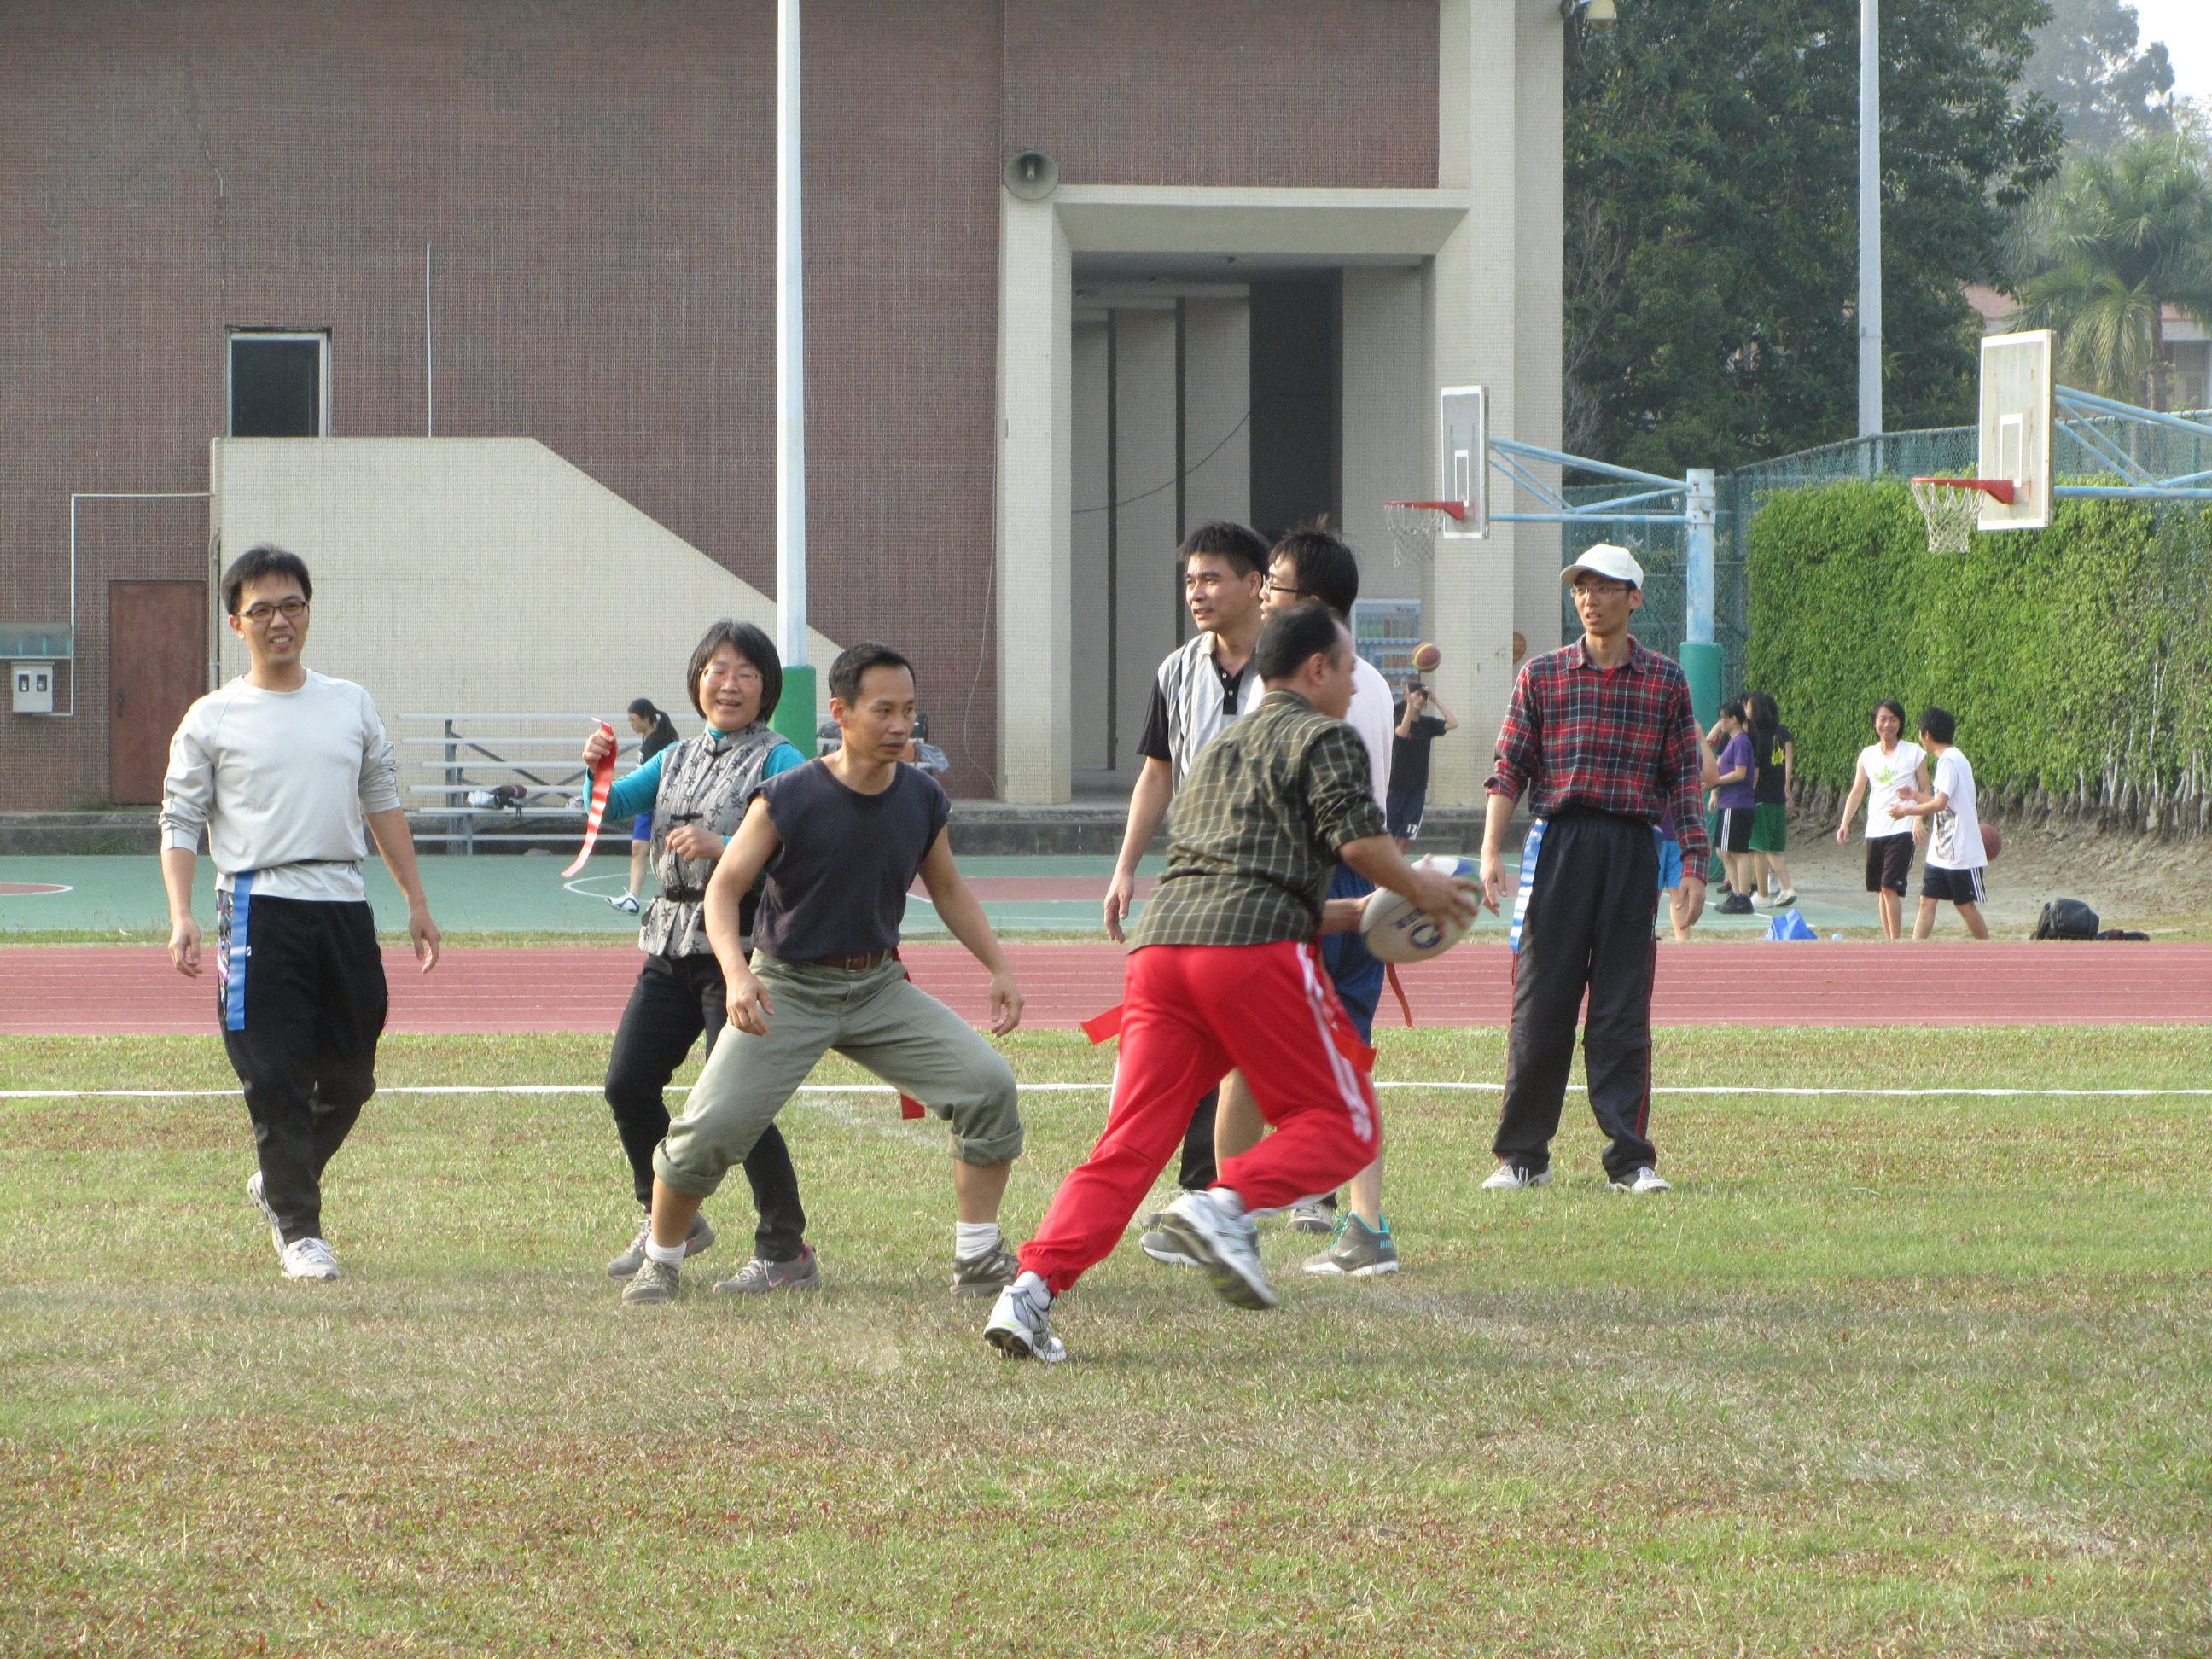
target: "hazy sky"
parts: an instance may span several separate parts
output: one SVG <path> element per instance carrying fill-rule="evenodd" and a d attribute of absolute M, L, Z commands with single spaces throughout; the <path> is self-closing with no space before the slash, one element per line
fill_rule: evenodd
<path fill-rule="evenodd" d="M 2196 98 L 2212 98 L 2212 0 L 2133 0 L 2144 41 L 2160 40 L 2166 44 L 2174 66 L 2177 92 Z"/>

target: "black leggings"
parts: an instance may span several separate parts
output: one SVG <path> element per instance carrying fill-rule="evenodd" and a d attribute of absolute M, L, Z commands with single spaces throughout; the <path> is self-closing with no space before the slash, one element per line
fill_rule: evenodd
<path fill-rule="evenodd" d="M 725 982 L 716 959 L 709 953 L 678 957 L 647 956 L 615 1036 L 604 1090 L 633 1173 L 635 1195 L 641 1204 L 650 1205 L 653 1179 L 653 1156 L 671 1124 L 662 1091 L 702 1033 L 709 1053 L 726 1021 Z M 798 1260 L 802 1253 L 805 1221 L 794 1168 L 781 1132 L 771 1124 L 743 1162 L 758 1215 L 754 1254 L 775 1263 Z"/>

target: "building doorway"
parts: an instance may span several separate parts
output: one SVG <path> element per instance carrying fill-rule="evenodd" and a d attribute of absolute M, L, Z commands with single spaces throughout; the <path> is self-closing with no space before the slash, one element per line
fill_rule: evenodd
<path fill-rule="evenodd" d="M 208 690 L 208 599 L 205 581 L 113 581 L 109 586 L 110 799 L 118 805 L 155 804 L 161 800 L 171 738 L 190 704 Z"/>

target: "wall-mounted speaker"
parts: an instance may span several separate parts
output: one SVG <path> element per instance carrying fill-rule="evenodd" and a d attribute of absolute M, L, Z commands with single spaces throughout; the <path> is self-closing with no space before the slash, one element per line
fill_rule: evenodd
<path fill-rule="evenodd" d="M 1058 184 L 1058 168 L 1051 156 L 1037 150 L 1024 150 L 1008 158 L 1001 173 L 1006 189 L 1018 199 L 1040 202 L 1051 195 Z"/>

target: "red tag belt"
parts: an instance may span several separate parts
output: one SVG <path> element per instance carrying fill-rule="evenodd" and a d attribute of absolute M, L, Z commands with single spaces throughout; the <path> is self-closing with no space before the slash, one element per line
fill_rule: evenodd
<path fill-rule="evenodd" d="M 563 879 L 573 878 L 584 870 L 593 850 L 605 811 L 612 781 L 616 758 L 615 745 L 611 741 L 609 748 L 592 765 L 586 829 L 581 848 L 576 860 L 562 872 Z M 603 721 L 599 724 L 599 732 L 613 739 L 613 727 Z"/>

